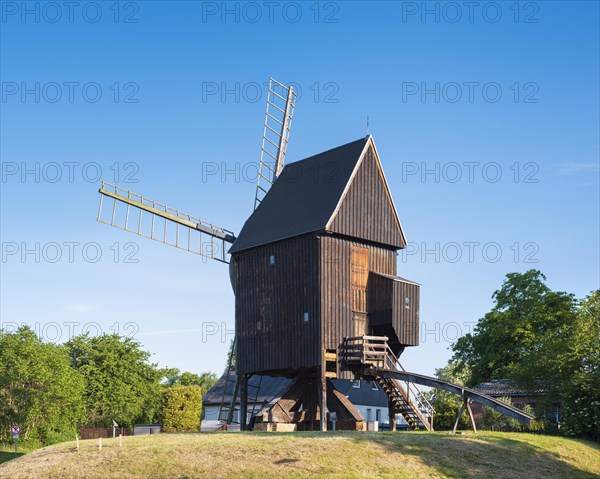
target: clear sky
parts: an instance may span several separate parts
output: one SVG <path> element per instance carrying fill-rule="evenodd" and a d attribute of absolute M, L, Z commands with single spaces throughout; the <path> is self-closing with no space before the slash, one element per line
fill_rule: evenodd
<path fill-rule="evenodd" d="M 404 352 L 405 367 L 426 374 L 445 364 L 453 338 L 465 332 L 493 305 L 491 297 L 507 273 L 537 268 L 547 275 L 549 287 L 582 296 L 599 287 L 599 15 L 598 2 L 381 2 L 77 2 L 1 2 L 1 7 L 1 230 L 2 248 L 1 321 L 5 329 L 24 322 L 37 328 L 47 340 L 65 341 L 71 333 L 106 331 L 134 335 L 161 365 L 197 372 L 223 370 L 234 321 L 234 302 L 226 266 L 96 223 L 101 178 L 238 232 L 251 211 L 255 188 L 252 164 L 258 162 L 268 77 L 295 84 L 300 92 L 286 160 L 291 162 L 365 136 L 367 117 L 410 246 L 398 259 L 399 275 L 421 283 L 422 345 Z"/>

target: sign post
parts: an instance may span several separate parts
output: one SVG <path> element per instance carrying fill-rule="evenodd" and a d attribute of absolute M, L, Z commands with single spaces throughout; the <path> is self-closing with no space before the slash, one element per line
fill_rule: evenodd
<path fill-rule="evenodd" d="M 15 424 L 11 427 L 11 431 L 15 446 L 15 457 L 17 457 L 18 444 L 19 434 L 21 430 L 20 426 L 19 426 Z"/>

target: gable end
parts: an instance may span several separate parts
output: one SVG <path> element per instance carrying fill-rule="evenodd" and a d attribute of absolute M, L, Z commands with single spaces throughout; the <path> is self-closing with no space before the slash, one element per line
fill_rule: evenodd
<path fill-rule="evenodd" d="M 327 225 L 326 230 L 332 232 L 389 246 L 399 249 L 406 248 L 406 239 L 399 220 L 396 211 L 372 138 L 369 138 L 342 196 L 334 212 Z"/>

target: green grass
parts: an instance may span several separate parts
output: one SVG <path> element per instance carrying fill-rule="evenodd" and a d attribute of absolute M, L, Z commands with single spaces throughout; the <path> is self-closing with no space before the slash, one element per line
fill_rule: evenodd
<path fill-rule="evenodd" d="M 233 433 L 164 434 L 123 438 L 123 448 L 119 447 L 118 439 L 103 440 L 103 450 L 98 451 L 98 440 L 80 441 L 80 452 L 76 453 L 74 441 L 40 449 L 0 465 L 0 477 L 21 478 L 198 478 L 303 478 L 307 477 L 360 478 L 376 477 L 389 478 L 484 478 L 513 479 L 527 477 L 576 479 L 600 477 L 600 448 L 597 444 L 566 438 L 527 434 L 480 432 L 452 436 L 447 433 L 372 433 L 339 432 L 333 433 Z"/>

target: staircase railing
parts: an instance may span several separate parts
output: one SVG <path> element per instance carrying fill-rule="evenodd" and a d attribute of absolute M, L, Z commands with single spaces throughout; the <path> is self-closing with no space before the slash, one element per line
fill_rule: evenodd
<path fill-rule="evenodd" d="M 406 371 L 387 343 L 389 337 L 381 336 L 359 336 L 355 337 L 345 337 L 341 352 L 345 360 L 348 365 L 357 364 L 365 365 L 385 369 Z M 416 408 L 424 415 L 428 417 L 431 427 L 435 410 L 423 393 L 416 385 L 406 380 L 406 400 L 411 406 Z M 398 380 L 393 380 L 399 383 L 402 382 Z"/>
<path fill-rule="evenodd" d="M 432 424 L 433 418 L 435 414 L 435 410 L 422 391 L 413 383 L 405 380 L 407 396 L 407 402 L 414 402 L 419 410 L 429 417 L 430 424 Z M 385 357 L 384 368 L 393 370 L 396 369 L 406 372 L 406 370 L 402 365 L 389 346 L 386 341 L 386 351 L 387 353 Z"/>

